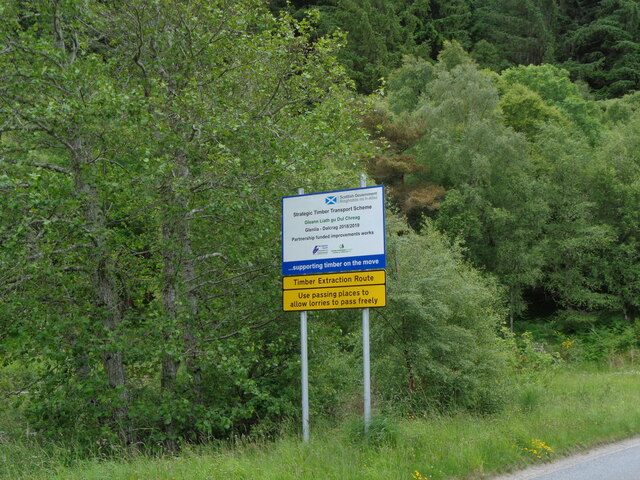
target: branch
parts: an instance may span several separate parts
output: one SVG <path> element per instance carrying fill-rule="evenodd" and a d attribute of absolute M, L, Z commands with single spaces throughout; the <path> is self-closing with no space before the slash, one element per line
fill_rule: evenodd
<path fill-rule="evenodd" d="M 264 104 L 263 106 L 258 113 L 253 117 L 255 118 L 259 118 L 267 108 L 274 100 L 276 96 L 279 91 L 281 86 L 283 83 L 283 79 L 281 76 L 278 80 L 278 82 L 275 87 L 273 92 L 270 97 Z"/>
<path fill-rule="evenodd" d="M 32 50 L 23 45 L 16 42 L 11 39 L 7 39 L 7 43 L 14 49 L 30 55 L 40 56 L 41 57 L 55 65 L 59 70 L 64 71 L 66 68 L 53 57 L 39 50 Z M 7 52 L 8 49 L 5 49 L 6 50 L 2 53 Z"/>
<path fill-rule="evenodd" d="M 64 38 L 64 34 L 62 28 L 61 16 L 59 8 L 60 6 L 60 0 L 54 0 L 55 9 L 53 23 L 54 21 L 54 29 L 56 37 L 56 46 L 61 50 L 66 53 L 65 46 Z"/>
<path fill-rule="evenodd" d="M 77 32 L 74 32 L 72 39 L 72 47 L 71 51 L 70 64 L 72 64 L 75 62 L 79 48 L 79 43 L 78 41 Z"/>
<path fill-rule="evenodd" d="M 194 58 L 199 58 L 202 54 L 205 48 L 209 47 L 213 44 L 219 41 L 222 37 L 217 38 L 226 27 L 229 22 L 229 20 L 233 15 L 227 11 L 227 15 L 223 16 L 223 20 L 220 24 L 217 30 L 213 31 L 207 40 L 203 42 L 203 46 L 197 51 Z M 230 10 L 230 6 L 229 2 L 224 1 L 224 8 Z"/>
<path fill-rule="evenodd" d="M 0 185 L 0 191 L 7 191 L 11 189 L 18 188 L 26 188 L 30 187 L 30 185 L 26 183 L 19 183 L 17 184 L 12 184 Z"/>
<path fill-rule="evenodd" d="M 275 116 L 278 113 L 284 108 L 291 105 L 299 104 L 307 102 L 318 103 L 322 100 L 320 98 L 302 97 L 301 98 L 290 100 L 283 102 L 272 110 L 264 113 L 264 109 L 258 114 L 253 117 L 254 120 L 260 119 L 262 118 Z"/>
<path fill-rule="evenodd" d="M 4 133 L 13 132 L 46 132 L 45 130 L 39 127 L 38 128 L 34 127 L 20 126 L 4 126 L 0 128 L 0 134 Z"/>
<path fill-rule="evenodd" d="M 223 183 L 210 180 L 204 180 L 190 188 L 192 193 L 196 193 L 202 191 L 221 188 L 234 188 L 233 185 Z"/>
<path fill-rule="evenodd" d="M 245 328 L 252 330 L 258 329 L 263 327 L 277 320 L 282 319 L 282 317 L 276 317 L 257 324 L 251 325 Z M 219 337 L 215 340 L 222 340 L 230 338 L 237 335 L 241 334 L 244 329 L 240 329 L 228 334 Z M 204 340 L 207 341 L 209 340 Z"/>
<path fill-rule="evenodd" d="M 230 72 L 243 68 L 258 64 L 260 60 L 256 60 L 248 62 L 237 64 L 237 65 L 229 67 L 225 69 L 221 72 L 215 76 L 211 77 L 207 80 L 198 82 L 198 87 L 203 87 L 211 85 L 214 81 L 219 80 L 225 75 Z"/>
<path fill-rule="evenodd" d="M 94 157 L 90 162 L 87 163 L 92 164 L 96 162 L 101 161 L 112 164 L 120 168 L 126 172 L 128 172 L 127 168 L 119 162 L 115 160 L 98 155 L 99 156 Z"/>
<path fill-rule="evenodd" d="M 13 104 L 4 97 L 0 95 L 0 100 L 2 100 L 8 108 L 8 109 L 12 111 L 15 116 L 16 120 L 21 123 L 20 119 L 33 123 L 70 151 L 74 152 L 75 150 L 72 144 L 67 140 L 63 138 L 59 135 L 50 127 L 46 125 L 36 118 L 28 118 L 23 115 Z"/>
<path fill-rule="evenodd" d="M 216 253 L 211 253 L 199 256 L 194 260 L 199 261 L 205 260 L 209 258 L 220 257 L 222 256 L 224 258 L 223 254 L 219 252 L 214 252 Z"/>
<path fill-rule="evenodd" d="M 46 255 L 56 255 L 65 254 L 75 249 L 80 248 L 85 248 L 89 249 L 93 248 L 93 245 L 87 244 L 76 244 L 63 249 L 54 250 L 50 252 L 40 252 L 34 255 L 30 256 L 27 260 L 29 261 L 33 261 Z M 78 267 L 66 266 L 61 269 L 65 271 L 69 270 L 75 271 Z"/>
<path fill-rule="evenodd" d="M 46 163 L 40 162 L 23 162 L 20 164 L 33 167 L 41 168 L 63 174 L 67 175 L 71 175 L 72 173 L 71 171 L 63 167 L 53 164 Z M 19 164 L 17 160 L 8 160 L 5 158 L 0 157 L 0 162 L 3 161 L 10 164 L 15 165 Z"/>
<path fill-rule="evenodd" d="M 56 172 L 57 173 L 62 173 L 66 175 L 72 175 L 72 172 L 66 168 L 51 164 L 44 163 L 38 162 L 28 162 L 30 163 L 26 163 L 26 165 L 37 167 Z"/>
<path fill-rule="evenodd" d="M 254 273 L 266 270 L 267 268 L 271 268 L 271 266 L 266 267 L 262 267 L 250 270 L 245 271 L 233 276 L 219 280 L 208 280 L 200 283 L 189 288 L 188 292 L 191 293 L 200 288 L 206 285 L 216 285 L 222 283 L 226 283 L 237 279 L 247 275 L 251 273 Z"/>
<path fill-rule="evenodd" d="M 18 395 L 25 394 L 29 393 L 29 389 L 42 380 L 45 377 L 41 377 L 33 380 L 17 390 L 12 392 L 8 392 L 4 394 L 5 398 Z"/>
<path fill-rule="evenodd" d="M 150 88 L 147 69 L 145 65 L 142 60 L 142 51 L 144 38 L 143 37 L 143 28 L 141 19 L 139 11 L 135 9 L 134 13 L 136 25 L 136 35 L 138 39 L 137 51 L 134 55 L 133 59 L 136 65 L 141 69 L 143 76 L 144 92 L 145 98 L 149 98 L 151 93 Z"/>

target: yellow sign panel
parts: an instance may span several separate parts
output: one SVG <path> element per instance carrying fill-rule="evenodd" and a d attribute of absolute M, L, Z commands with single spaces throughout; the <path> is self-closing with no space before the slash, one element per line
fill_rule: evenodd
<path fill-rule="evenodd" d="M 370 271 L 342 273 L 290 276 L 283 277 L 283 290 L 304 289 L 314 289 L 330 287 L 341 287 L 371 285 L 382 285 L 386 283 L 386 274 L 385 270 L 376 270 Z"/>
<path fill-rule="evenodd" d="M 323 310 L 332 309 L 363 308 L 367 308 L 382 307 L 386 306 L 386 287 L 383 283 L 382 285 L 367 285 L 326 288 L 309 288 L 293 290 L 283 290 L 283 311 Z"/>

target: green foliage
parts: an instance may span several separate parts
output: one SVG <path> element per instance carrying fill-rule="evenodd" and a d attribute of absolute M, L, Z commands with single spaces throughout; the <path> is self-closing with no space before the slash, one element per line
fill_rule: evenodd
<path fill-rule="evenodd" d="M 587 137 L 592 143 L 596 143 L 600 140 L 601 126 L 599 120 L 600 111 L 595 102 L 584 99 L 580 88 L 570 80 L 568 71 L 547 64 L 536 66 L 532 65 L 526 66 L 518 66 L 505 70 L 500 77 L 509 85 L 520 84 L 539 94 L 542 99 L 550 106 L 556 107 L 560 112 L 571 120 Z"/>
<path fill-rule="evenodd" d="M 605 361 L 614 361 L 616 355 L 622 355 L 631 351 L 636 352 L 640 346 L 638 335 L 637 325 L 630 325 L 625 322 L 618 322 L 613 325 L 595 326 L 589 331 L 577 338 L 580 346 L 583 360 L 601 363 Z"/>
<path fill-rule="evenodd" d="M 540 187 L 532 178 L 525 140 L 503 124 L 499 108 L 500 98 L 492 77 L 480 72 L 459 44 L 451 43 L 442 51 L 435 67 L 436 77 L 425 79 L 424 93 L 404 117 L 399 117 L 399 124 L 423 133 L 408 152 L 415 155 L 415 162 L 423 168 L 407 178 L 408 182 L 440 185 L 447 190 L 445 198 L 437 210 L 436 224 L 452 236 L 462 238 L 475 264 L 487 266 L 510 288 L 510 304 L 513 312 L 522 311 L 521 292 L 526 286 L 534 284 L 540 276 L 541 258 L 539 239 L 547 212 L 546 207 L 539 195 Z M 397 75 L 402 79 L 403 72 L 414 67 L 408 63 Z M 396 98 L 394 90 L 389 90 L 390 103 Z M 420 218 L 412 217 L 413 227 L 417 227 Z"/>
<path fill-rule="evenodd" d="M 620 96 L 638 89 L 640 84 L 637 73 L 640 66 L 640 31 L 639 27 L 640 15 L 640 6 L 637 1 L 604 0 L 593 4 L 585 5 L 580 2 L 568 2 L 565 9 L 569 18 L 561 59 L 575 77 L 585 80 L 600 98 Z"/>
<path fill-rule="evenodd" d="M 558 307 L 594 310 L 619 310 L 629 319 L 637 317 L 637 247 L 635 211 L 638 173 L 635 136 L 637 113 L 635 96 L 605 103 L 605 115 L 601 105 L 585 97 L 582 87 L 570 81 L 568 72 L 553 65 L 519 66 L 507 69 L 499 75 L 481 72 L 459 45 L 451 42 L 443 49 L 436 64 L 410 59 L 390 77 L 387 96 L 377 112 L 381 127 L 377 134 L 388 141 L 387 154 L 373 163 L 372 174 L 381 181 L 392 183 L 390 191 L 414 228 L 419 230 L 421 214 L 433 217 L 438 228 L 465 243 L 467 257 L 476 265 L 489 269 L 508 288 L 511 323 L 526 310 L 525 295 L 532 289 L 544 289 Z"/>
<path fill-rule="evenodd" d="M 380 397 L 410 411 L 462 407 L 481 412 L 498 410 L 507 386 L 499 381 L 519 357 L 521 370 L 536 372 L 562 359 L 608 359 L 637 348 L 637 320 L 640 313 L 640 162 L 638 76 L 638 6 L 636 1 L 558 2 L 550 0 L 473 2 L 465 0 L 348 0 L 315 2 L 271 2 L 274 16 L 258 1 L 126 2 L 23 2 L 5 1 L 0 11 L 0 357 L 7 366 L 0 391 L 29 391 L 6 404 L 25 415 L 31 427 L 50 439 L 65 434 L 94 452 L 113 453 L 115 444 L 146 442 L 153 449 L 259 431 L 270 437 L 282 419 L 298 416 L 298 332 L 294 321 L 279 310 L 279 198 L 300 186 L 312 191 L 352 186 L 358 156 L 365 156 L 373 179 L 383 184 L 410 226 L 393 217 L 390 223 L 390 308 L 379 313 L 377 374 Z M 358 346 L 349 315 L 335 312 L 313 326 L 314 415 L 336 418 L 354 410 Z M 542 348 L 530 337 L 497 336 L 501 320 L 522 318 L 531 297 L 546 297 L 563 332 Z M 362 92 L 381 91 L 373 100 L 353 101 L 353 80 Z M 362 117 L 376 146 L 370 145 L 356 125 Z M 598 97 L 627 94 L 604 102 L 590 99 L 590 86 Z M 610 326 L 601 312 L 610 312 L 622 320 Z"/>
<path fill-rule="evenodd" d="M 601 102 L 604 109 L 603 121 L 607 124 L 614 126 L 622 125 L 623 124 L 630 120 L 634 113 L 638 112 L 640 108 L 640 93 L 637 93 L 626 95 L 622 97 Z"/>
<path fill-rule="evenodd" d="M 390 416 L 380 415 L 373 415 L 366 429 L 362 418 L 355 418 L 351 419 L 347 426 L 347 434 L 350 441 L 355 444 L 364 444 L 373 447 L 396 446 L 400 432 L 400 426 L 398 420 Z"/>
<path fill-rule="evenodd" d="M 393 219 L 388 224 L 388 244 L 392 269 L 388 283 L 390 308 L 380 313 L 383 321 L 377 321 L 377 340 L 375 376 L 379 383 L 378 390 L 395 405 L 403 405 L 410 411 L 447 409 L 457 405 L 479 412 L 495 411 L 500 408 L 504 391 L 503 376 L 506 370 L 508 356 L 498 335 L 498 329 L 504 312 L 499 288 L 489 279 L 484 277 L 464 262 L 460 248 L 450 243 L 429 224 L 425 225 L 421 234 L 412 233 L 401 221 Z"/>
<path fill-rule="evenodd" d="M 548 351 L 549 347 L 543 342 L 535 340 L 531 332 L 527 331 L 518 336 L 512 336 L 516 348 L 517 368 L 523 375 L 532 380 L 538 377 L 542 373 L 550 369 L 558 367 L 561 362 L 560 356 L 553 352 Z M 505 335 L 513 335 L 506 332 Z"/>
<path fill-rule="evenodd" d="M 637 233 L 640 222 L 637 205 L 640 200 L 640 143 L 635 132 L 640 125 L 640 115 L 636 114 L 629 121 L 613 130 L 597 153 L 589 186 L 593 192 L 593 198 L 597 206 L 595 214 L 598 219 L 608 230 L 612 239 L 607 248 L 606 256 L 607 260 L 600 268 L 601 279 L 608 291 L 618 299 L 617 307 L 622 310 L 627 321 L 638 317 L 639 308 L 638 295 L 640 287 L 638 272 L 640 238 Z"/>
<path fill-rule="evenodd" d="M 503 60 L 497 47 L 493 44 L 484 39 L 482 39 L 475 43 L 470 53 L 470 54 L 478 64 L 483 68 L 495 71 L 500 71 L 509 66 L 507 61 Z"/>
<path fill-rule="evenodd" d="M 535 137 L 539 132 L 541 127 L 545 124 L 551 122 L 555 122 L 561 125 L 568 121 L 559 111 L 555 106 L 546 104 L 540 95 L 527 87 L 519 83 L 514 83 L 506 86 L 501 96 L 500 107 L 504 117 L 504 123 L 517 131 L 525 134 L 529 137 Z"/>
<path fill-rule="evenodd" d="M 470 46 L 470 42 L 473 10 L 471 1 L 467 0 L 432 0 L 431 5 L 432 10 L 431 15 L 431 20 L 435 34 L 434 42 L 436 48 L 432 50 L 432 55 L 440 51 L 448 42 L 455 41 L 467 48 Z"/>
<path fill-rule="evenodd" d="M 501 52 L 502 57 L 512 65 L 526 65 L 554 61 L 557 41 L 556 36 L 558 16 L 558 3 L 554 0 L 492 0 L 488 2 L 479 2 L 475 14 L 474 31 L 478 38 L 484 40 Z"/>
<path fill-rule="evenodd" d="M 377 0 L 341 0 L 321 2 L 294 2 L 291 6 L 296 9 L 295 15 L 300 16 L 315 8 L 319 14 L 318 31 L 323 34 L 333 34 L 337 32 L 345 32 L 347 46 L 339 52 L 338 56 L 361 92 L 370 93 L 378 89 L 382 80 L 392 69 L 400 64 L 403 54 L 416 54 L 428 56 L 433 38 L 433 27 L 428 24 L 431 8 L 429 0 L 410 1 L 404 0 L 381 1 Z M 275 2 L 270 2 L 274 9 L 282 8 Z"/>
<path fill-rule="evenodd" d="M 549 64 L 568 69 L 573 79 L 585 82 L 599 98 L 609 98 L 631 93 L 638 89 L 640 76 L 639 31 L 640 6 L 636 0 L 608 0 L 597 2 L 585 2 L 581 0 L 492 0 L 483 2 L 467 0 L 316 0 L 296 0 L 289 2 L 270 0 L 269 4 L 275 12 L 290 8 L 298 18 L 314 8 L 318 10 L 320 33 L 345 32 L 348 44 L 339 56 L 361 92 L 371 93 L 380 87 L 393 69 L 399 67 L 403 55 L 413 55 L 428 60 L 435 60 L 448 43 L 455 40 L 468 50 L 481 67 L 499 72 L 512 66 Z"/>
<path fill-rule="evenodd" d="M 433 78 L 435 74 L 435 69 L 433 65 L 427 61 L 416 57 L 406 56 L 403 60 L 403 66 L 390 74 L 388 82 L 388 101 L 390 110 L 395 114 L 399 114 L 403 112 L 411 112 L 417 108 L 420 98 L 425 92 L 425 88 Z"/>
<path fill-rule="evenodd" d="M 556 351 L 564 357 L 573 362 L 588 362 L 602 364 L 606 362 L 616 366 L 625 361 L 634 363 L 640 346 L 640 332 L 638 320 L 630 322 L 619 315 L 611 313 L 592 314 L 588 312 L 572 310 L 566 310 L 555 315 L 552 320 L 554 337 L 550 341 L 554 341 Z"/>
<path fill-rule="evenodd" d="M 53 439 L 65 434 L 89 449 L 109 453 L 115 443 L 175 447 L 181 442 L 248 433 L 261 421 L 265 430 L 284 417 L 296 415 L 298 370 L 291 360 L 298 352 L 298 333 L 278 307 L 279 199 L 297 187 L 324 188 L 323 168 L 353 169 L 353 157 L 364 147 L 352 116 L 358 113 L 349 89 L 350 83 L 334 56 L 341 40 L 340 36 L 315 37 L 310 19 L 295 20 L 287 14 L 275 18 L 256 2 L 193 2 L 178 5 L 130 0 L 123 4 L 42 2 L 37 12 L 23 2 L 9 2 L 1 12 L 0 163 L 0 241 L 0 293 L 8 305 L 0 314 L 3 359 L 37 365 L 37 380 L 24 400 L 25 415 L 40 434 Z M 345 364 L 334 354 L 335 364 L 328 363 L 318 391 L 324 411 L 336 411 Z"/>
<path fill-rule="evenodd" d="M 325 478 L 385 480 L 391 478 L 431 477 L 435 480 L 471 478 L 479 472 L 490 476 L 528 464 L 540 463 L 540 449 L 552 448 L 554 455 L 563 456 L 610 441 L 634 436 L 639 426 L 637 368 L 592 370 L 582 369 L 561 370 L 536 385 L 522 384 L 518 398 L 503 412 L 497 415 L 483 416 L 462 413 L 390 420 L 397 429 L 396 442 L 372 445 L 352 440 L 347 428 L 312 427 L 311 444 L 304 444 L 293 434 L 268 442 L 243 439 L 235 442 L 189 447 L 179 456 L 160 457 L 156 455 L 125 455 L 117 459 L 80 460 L 71 451 L 58 447 L 43 448 L 33 443 L 22 441 L 4 444 L 0 454 L 4 477 L 8 480 L 95 480 L 107 478 L 168 480 L 178 478 L 201 480 L 254 477 L 259 468 L 261 478 L 271 480 L 294 480 L 304 478 Z"/>

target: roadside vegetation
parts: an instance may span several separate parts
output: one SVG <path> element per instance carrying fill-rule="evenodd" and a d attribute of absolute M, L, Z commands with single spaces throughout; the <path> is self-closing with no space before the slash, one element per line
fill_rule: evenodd
<path fill-rule="evenodd" d="M 200 446 L 185 446 L 180 455 L 166 457 L 129 451 L 118 452 L 117 458 L 87 459 L 84 451 L 78 452 L 73 444 L 40 444 L 37 440 L 19 437 L 3 444 L 0 450 L 0 478 L 8 480 L 96 480 L 100 479 L 155 480 L 271 479 L 275 480 L 316 478 L 348 480 L 353 479 L 469 479 L 490 478 L 494 473 L 510 471 L 532 464 L 549 461 L 600 444 L 626 438 L 640 432 L 640 371 L 637 364 L 611 366 L 564 366 L 532 377 L 527 375 L 518 377 L 507 406 L 499 414 L 481 415 L 464 412 L 411 414 L 387 411 L 374 417 L 368 438 L 363 436 L 361 419 L 353 414 L 334 425 L 313 422 L 310 444 L 301 443 L 297 423 L 289 422 L 274 440 L 255 437 L 208 443 Z"/>
<path fill-rule="evenodd" d="M 637 377 L 640 334 L 640 98 L 638 90 L 638 0 L 602 0 L 587 8 L 577 2 L 492 0 L 484 7 L 472 0 L 369 1 L 153 0 L 4 0 L 0 5 L 0 476 L 10 478 L 125 478 L 148 480 L 171 478 L 468 478 L 530 462 L 546 461 L 578 448 L 639 433 Z M 371 184 L 385 185 L 388 307 L 371 310 L 372 370 L 376 418 L 368 438 L 361 436 L 361 343 L 356 311 L 309 312 L 312 442 L 299 443 L 299 331 L 297 314 L 281 311 L 281 196 L 356 187 L 363 171 Z"/>

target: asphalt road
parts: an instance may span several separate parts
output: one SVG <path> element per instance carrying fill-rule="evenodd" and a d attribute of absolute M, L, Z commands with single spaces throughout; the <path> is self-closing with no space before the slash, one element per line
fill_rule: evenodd
<path fill-rule="evenodd" d="M 640 480 L 640 436 L 617 443 L 597 448 L 588 452 L 565 458 L 553 463 L 532 467 L 526 470 L 498 477 L 493 480 Z"/>

